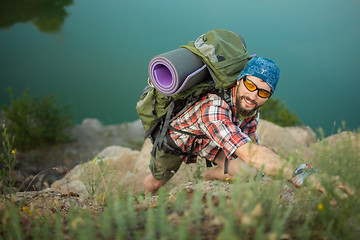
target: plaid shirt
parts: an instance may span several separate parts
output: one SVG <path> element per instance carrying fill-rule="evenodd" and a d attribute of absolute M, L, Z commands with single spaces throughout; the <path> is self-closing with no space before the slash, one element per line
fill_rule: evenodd
<path fill-rule="evenodd" d="M 234 101 L 236 94 L 236 86 L 231 89 L 231 104 L 229 105 L 218 95 L 209 93 L 173 121 L 170 123 L 175 129 L 198 135 L 204 135 L 208 138 L 197 138 L 194 136 L 177 132 L 169 129 L 170 136 L 176 145 L 184 152 L 190 153 L 193 142 L 196 140 L 193 151 L 193 155 L 197 156 L 213 161 L 220 149 L 223 149 L 226 156 L 229 160 L 236 158 L 235 150 L 242 145 L 253 140 L 259 145 L 259 139 L 256 132 L 259 116 L 258 112 L 253 116 L 240 121 L 236 112 Z M 187 159 L 188 155 L 181 156 L 185 162 L 196 162 L 196 159 Z"/>

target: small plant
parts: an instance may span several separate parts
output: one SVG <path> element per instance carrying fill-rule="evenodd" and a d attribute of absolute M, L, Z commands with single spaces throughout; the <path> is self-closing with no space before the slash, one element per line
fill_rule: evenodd
<path fill-rule="evenodd" d="M 110 174 L 110 163 L 108 160 L 105 166 L 104 159 L 104 157 L 100 156 L 96 156 L 90 163 L 89 161 L 85 167 L 86 169 L 86 173 L 87 181 L 86 188 L 90 199 L 93 200 L 95 199 L 95 195 L 98 194 L 97 202 L 98 200 L 98 202 L 103 204 L 110 184 L 111 184 L 112 180 L 112 176 L 109 177 L 109 179 L 106 179 L 106 176 Z M 105 188 L 103 192 L 101 193 L 100 194 L 98 190 L 101 185 Z"/>
<path fill-rule="evenodd" d="M 63 130 L 72 126 L 72 114 L 68 112 L 69 108 L 69 105 L 63 106 L 57 104 L 55 96 L 51 95 L 46 97 L 41 100 L 35 97 L 30 97 L 28 88 L 25 90 L 18 99 L 14 100 L 12 89 L 8 88 L 11 103 L 10 106 L 4 105 L 2 106 L 6 116 L 6 118 L 10 120 L 9 127 L 9 132 L 11 135 L 16 137 L 16 147 L 20 150 L 26 151 L 38 147 L 42 147 L 70 140 L 69 137 Z"/>
<path fill-rule="evenodd" d="M 204 168 L 204 163 L 206 160 L 202 158 L 198 158 L 197 162 L 196 163 L 196 169 L 194 173 L 193 174 L 194 181 L 197 182 L 203 179 L 203 177 L 201 176 L 204 171 L 205 167 Z"/>
<path fill-rule="evenodd" d="M 11 138 L 8 134 L 6 125 L 4 120 L 4 122 L 2 126 L 2 146 L 0 147 L 1 151 L 0 160 L 0 181 L 1 191 L 4 195 L 4 193 L 8 193 L 9 194 L 14 192 L 15 180 L 12 174 L 15 165 L 16 157 L 16 149 L 13 148 L 14 142 L 14 137 Z"/>

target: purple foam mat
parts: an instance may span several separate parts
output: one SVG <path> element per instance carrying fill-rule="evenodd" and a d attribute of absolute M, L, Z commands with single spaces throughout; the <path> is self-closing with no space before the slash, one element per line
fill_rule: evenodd
<path fill-rule="evenodd" d="M 171 96 L 181 91 L 188 89 L 193 86 L 206 79 L 209 74 L 206 67 L 199 57 L 183 47 L 178 49 L 164 53 L 155 57 L 150 61 L 148 70 L 149 74 L 150 80 L 156 89 L 164 94 L 164 95 Z"/>

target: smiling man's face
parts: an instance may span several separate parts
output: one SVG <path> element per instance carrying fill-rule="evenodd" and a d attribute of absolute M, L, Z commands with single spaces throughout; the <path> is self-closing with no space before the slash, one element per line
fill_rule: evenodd
<path fill-rule="evenodd" d="M 256 90 L 252 92 L 250 91 L 244 86 L 243 79 L 242 79 L 237 82 L 238 88 L 236 95 L 236 105 L 237 113 L 244 117 L 249 116 L 250 116 L 268 100 L 268 98 L 262 98 L 258 96 L 258 90 Z M 259 78 L 254 76 L 246 76 L 247 80 L 248 79 L 252 82 L 260 89 L 262 89 L 267 90 L 271 92 L 271 89 L 269 85 L 265 82 Z"/>

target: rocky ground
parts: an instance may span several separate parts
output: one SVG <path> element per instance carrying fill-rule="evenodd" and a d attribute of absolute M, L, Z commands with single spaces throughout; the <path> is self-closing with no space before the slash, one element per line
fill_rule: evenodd
<path fill-rule="evenodd" d="M 145 175 L 149 173 L 148 164 L 152 147 L 151 142 L 143 140 L 143 128 L 139 121 L 120 125 L 104 126 L 96 119 L 85 119 L 82 123 L 71 130 L 72 142 L 57 145 L 43 149 L 37 149 L 25 153 L 17 152 L 16 168 L 14 172 L 20 191 L 12 195 L 7 195 L 17 204 L 19 213 L 23 216 L 22 223 L 25 227 L 31 216 L 47 216 L 61 213 L 65 220 L 70 210 L 74 207 L 89 210 L 96 215 L 106 212 L 105 196 L 112 191 L 117 196 L 127 193 L 129 189 L 133 191 L 134 195 L 141 200 L 143 188 L 142 181 Z M 311 160 L 313 146 L 322 143 L 316 140 L 314 132 L 309 127 L 291 127 L 283 128 L 266 121 L 260 120 L 258 131 L 262 144 L 285 156 L 289 154 L 299 154 L 306 160 Z M 183 164 L 180 170 L 169 182 L 166 187 L 169 191 L 169 200 L 175 200 L 174 196 L 181 190 L 185 190 L 186 196 L 186 202 L 191 202 L 196 189 L 201 189 L 202 199 L 205 206 L 209 195 L 216 205 L 218 193 L 230 197 L 234 184 L 228 182 L 206 181 L 192 181 L 205 169 L 198 164 Z M 253 182 L 244 181 L 244 186 L 251 187 L 256 186 L 259 191 L 269 189 L 267 184 L 275 184 L 280 187 L 275 199 L 286 205 L 296 204 L 296 190 L 292 183 L 281 180 L 272 180 L 268 178 L 263 178 L 259 185 L 252 185 Z M 223 225 L 223 219 L 204 214 L 204 218 L 206 222 L 203 226 L 204 239 L 215 239 Z M 331 147 L 344 137 L 359 140 L 360 135 L 356 136 L 352 133 L 343 133 L 328 137 L 326 146 Z M 157 206 L 157 197 L 155 196 L 147 201 L 140 201 L 135 203 L 135 208 L 139 210 Z M 180 223 L 182 215 L 171 214 L 167 217 L 173 222 Z M 9 211 L 6 201 L 0 201 L 0 211 Z M 87 187 L 99 180 L 92 195 Z M 353 143 L 360 147 L 360 140 Z M 336 202 L 332 204 L 336 206 Z"/>
<path fill-rule="evenodd" d="M 71 130 L 72 142 L 57 145 L 43 149 L 38 149 L 25 153 L 17 153 L 16 168 L 14 172 L 20 191 L 12 196 L 14 202 L 21 202 L 27 208 L 22 211 L 38 211 L 40 215 L 60 210 L 65 216 L 69 210 L 70 206 L 76 206 L 83 209 L 87 209 L 95 213 L 103 212 L 103 200 L 95 197 L 103 196 L 111 189 L 118 193 L 131 188 L 137 193 L 143 190 L 142 181 L 145 175 L 149 173 L 148 163 L 152 146 L 149 141 L 143 141 L 143 129 L 140 121 L 119 125 L 103 126 L 97 119 L 85 119 L 81 124 L 76 126 Z M 311 156 L 310 146 L 317 143 L 314 132 L 309 127 L 293 127 L 283 128 L 266 121 L 260 120 L 258 132 L 263 144 L 277 152 L 284 154 L 299 152 L 306 158 Z M 189 195 L 200 186 L 205 197 L 207 193 L 215 194 L 219 191 L 227 196 L 231 192 L 231 184 L 226 182 L 218 184 L 211 181 L 206 181 L 200 185 L 193 181 L 195 174 L 204 169 L 196 165 L 187 165 L 183 164 L 182 168 L 167 185 L 170 191 L 170 197 L 183 188 Z M 100 156 L 107 164 L 108 169 L 110 169 L 108 176 L 102 176 L 98 189 L 91 195 L 86 187 L 92 179 L 88 176 L 95 178 L 104 173 L 99 164 L 99 159 L 93 160 L 96 156 Z M 282 188 L 280 198 L 289 203 L 293 202 L 295 193 L 294 188 L 290 183 L 281 182 Z M 157 202 L 155 198 L 139 208 L 146 208 Z M 334 142 L 341 136 L 335 135 L 328 138 L 329 143 Z M 7 207 L 0 202 L 0 210 Z M 112 187 L 109 179 L 117 185 Z"/>
<path fill-rule="evenodd" d="M 103 204 L 97 202 L 89 198 L 82 198 L 77 193 L 71 192 L 64 194 L 49 188 L 38 191 L 34 191 L 18 192 L 12 196 L 12 201 L 28 207 L 22 211 L 36 211 L 36 215 L 45 216 L 50 212 L 55 213 L 60 211 L 64 216 L 67 215 L 71 207 L 76 207 L 82 209 L 86 209 L 96 214 L 103 212 Z M 215 198 L 220 194 L 227 197 L 231 196 L 232 184 L 227 182 L 205 181 L 200 183 L 190 182 L 185 183 L 173 188 L 169 193 L 169 201 L 175 200 L 175 196 L 179 191 L 184 190 L 187 194 L 187 198 L 190 199 L 195 191 L 200 188 L 203 193 L 203 198 L 206 198 L 207 193 Z M 284 183 L 279 198 L 281 198 L 285 203 L 290 204 L 294 203 L 295 189 L 288 183 Z M 156 206 L 157 202 L 157 196 L 153 196 L 149 201 L 143 201 L 136 206 L 137 208 L 145 209 L 149 207 Z M 6 209 L 6 205 L 2 206 L 3 202 L 0 201 L 0 211 L 2 208 Z M 270 183 L 264 180 L 262 185 Z"/>
<path fill-rule="evenodd" d="M 143 146 L 144 141 L 143 139 L 144 131 L 142 126 L 140 120 L 123 124 L 104 126 L 98 119 L 84 119 L 81 124 L 77 125 L 70 131 L 70 135 L 73 140 L 71 142 L 55 145 L 47 148 L 37 149 L 27 152 L 17 152 L 16 165 L 14 175 L 17 181 L 17 187 L 22 191 L 35 191 L 45 189 L 51 186 L 52 183 L 62 178 L 68 173 L 77 165 L 81 163 L 85 163 L 91 160 L 104 149 L 110 146 L 119 146 L 135 150 L 140 150 Z M 259 133 L 262 144 L 271 148 L 279 152 L 289 153 L 296 148 L 302 147 L 302 152 L 306 155 L 309 151 L 308 146 L 315 141 L 315 135 L 309 127 L 291 127 L 283 128 L 269 122 L 261 120 L 259 126 Z M 147 168 L 148 159 L 143 159 L 140 164 L 142 168 Z M 145 149 L 144 158 L 149 158 Z"/>
<path fill-rule="evenodd" d="M 70 132 L 70 135 L 73 140 L 71 142 L 55 145 L 50 147 L 32 150 L 28 152 L 17 152 L 16 164 L 14 174 L 17 181 L 17 186 L 21 192 L 25 190 L 30 191 L 45 189 L 50 186 L 53 182 L 61 178 L 75 166 L 80 163 L 89 161 L 101 151 L 105 148 L 109 146 L 115 145 L 127 147 L 134 149 L 140 149 L 143 143 L 143 136 L 144 132 L 140 120 L 134 122 L 122 124 L 106 126 L 102 125 L 100 121 L 96 119 L 84 119 L 80 125 L 76 125 Z"/>
<path fill-rule="evenodd" d="M 97 119 L 84 119 L 81 124 L 77 125 L 70 131 L 70 135 L 73 140 L 70 142 L 56 145 L 46 148 L 32 150 L 28 152 L 17 152 L 14 176 L 17 182 L 17 186 L 20 191 L 34 191 L 48 188 L 54 182 L 62 178 L 72 169 L 77 165 L 81 163 L 85 163 L 91 160 L 104 149 L 110 146 L 119 146 L 136 150 L 140 150 L 144 142 L 143 138 L 144 132 L 140 120 L 129 123 L 105 126 Z M 315 141 L 315 135 L 309 127 L 294 127 L 282 128 L 272 123 L 261 120 L 259 126 L 259 134 L 263 145 L 268 146 L 274 150 L 289 153 L 301 145 L 303 154 L 307 154 L 309 145 Z M 143 162 L 144 167 L 147 168 L 147 163 Z"/>
<path fill-rule="evenodd" d="M 84 172 L 83 166 L 100 154 L 108 158 L 111 163 L 111 169 L 114 169 L 117 177 L 114 181 L 121 182 L 128 186 L 130 182 L 139 192 L 142 187 L 142 180 L 145 174 L 149 174 L 147 165 L 151 148 L 151 143 L 144 144 L 143 136 L 144 132 L 140 120 L 133 122 L 124 124 L 105 126 L 97 119 L 84 119 L 82 123 L 74 127 L 70 132 L 73 141 L 41 149 L 37 149 L 24 153 L 18 152 L 14 174 L 17 181 L 17 187 L 21 192 L 46 191 L 46 196 L 53 198 L 75 198 L 81 196 L 83 201 L 87 196 L 85 187 L 86 183 L 83 176 L 90 172 Z M 259 134 L 263 144 L 271 148 L 276 151 L 287 153 L 291 152 L 296 148 L 302 149 L 303 154 L 307 154 L 309 150 L 308 146 L 315 141 L 315 135 L 309 127 L 293 127 L 283 128 L 269 122 L 261 120 L 259 126 Z M 181 174 L 177 174 L 169 185 L 171 189 L 194 178 L 188 176 L 199 170 L 198 166 L 185 166 Z M 48 189 L 52 184 L 53 186 L 51 191 Z M 33 196 L 38 196 L 35 192 Z"/>

